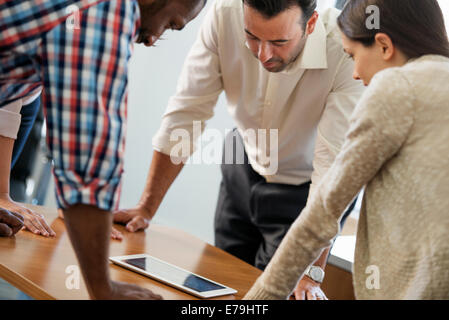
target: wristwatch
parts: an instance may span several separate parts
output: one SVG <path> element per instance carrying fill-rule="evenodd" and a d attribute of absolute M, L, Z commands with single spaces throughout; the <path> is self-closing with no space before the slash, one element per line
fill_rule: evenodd
<path fill-rule="evenodd" d="M 325 273 L 323 269 L 317 266 L 312 266 L 314 265 L 310 266 L 306 269 L 304 274 L 306 275 L 316 282 L 321 283 L 322 283 L 325 275 Z"/>

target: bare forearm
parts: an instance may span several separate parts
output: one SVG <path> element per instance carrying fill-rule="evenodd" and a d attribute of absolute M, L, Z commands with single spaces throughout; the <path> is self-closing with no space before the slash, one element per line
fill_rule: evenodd
<path fill-rule="evenodd" d="M 9 194 L 9 185 L 11 165 L 11 161 L 13 148 L 15 140 L 0 135 L 0 148 L 1 152 L 0 157 L 0 193 L 5 193 Z"/>
<path fill-rule="evenodd" d="M 169 188 L 184 166 L 183 164 L 174 164 L 171 160 L 169 156 L 157 151 L 154 151 L 150 169 L 147 177 L 145 189 L 141 197 L 139 204 L 143 206 L 153 215 L 154 215 L 163 199 Z"/>
<path fill-rule="evenodd" d="M 328 254 L 329 254 L 331 247 L 327 247 L 329 248 L 324 249 L 322 253 L 318 259 L 317 259 L 313 265 L 316 266 L 317 266 L 324 270 L 326 266 Z"/>
<path fill-rule="evenodd" d="M 111 231 L 112 220 L 112 216 L 109 212 L 101 210 L 95 207 L 86 205 L 75 205 L 63 211 L 66 227 L 77 258 L 91 298 L 102 299 L 111 291 L 110 284 L 108 260 L 109 252 L 109 239 Z"/>

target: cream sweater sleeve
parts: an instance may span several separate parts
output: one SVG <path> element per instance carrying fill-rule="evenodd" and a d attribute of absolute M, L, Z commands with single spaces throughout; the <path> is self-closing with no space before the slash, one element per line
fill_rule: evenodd
<path fill-rule="evenodd" d="M 353 199 L 362 187 L 372 179 L 383 165 L 396 154 L 406 140 L 414 121 L 414 98 L 409 84 L 402 74 L 400 68 L 392 68 L 381 72 L 376 75 L 355 109 L 350 121 L 350 127 L 341 151 L 332 165 L 323 178 L 303 211 L 291 227 L 279 247 L 265 271 L 259 278 L 243 299 L 286 299 L 294 289 L 298 281 L 307 267 L 317 259 L 324 248 L 328 247 L 334 237 L 338 234 L 340 217 L 346 207 Z"/>

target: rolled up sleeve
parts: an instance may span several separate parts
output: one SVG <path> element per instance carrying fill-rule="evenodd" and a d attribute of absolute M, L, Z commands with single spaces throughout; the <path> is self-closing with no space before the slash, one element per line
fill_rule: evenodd
<path fill-rule="evenodd" d="M 13 139 L 17 139 L 17 135 L 20 127 L 21 120 L 21 116 L 20 111 L 22 107 L 22 100 L 20 99 L 0 108 L 0 135 L 9 138 Z"/>

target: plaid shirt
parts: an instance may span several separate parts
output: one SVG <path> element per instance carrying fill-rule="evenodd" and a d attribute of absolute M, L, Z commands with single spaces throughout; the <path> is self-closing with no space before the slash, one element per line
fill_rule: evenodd
<path fill-rule="evenodd" d="M 25 96 L 40 86 L 44 87 L 43 102 L 47 128 L 47 143 L 53 159 L 53 167 L 58 205 L 64 208 L 79 203 L 93 205 L 106 211 L 118 208 L 124 153 L 124 137 L 127 113 L 127 85 L 128 63 L 140 23 L 140 13 L 136 0 L 87 1 L 50 0 L 0 0 L 0 107 Z M 80 10 L 71 15 L 73 6 Z"/>

